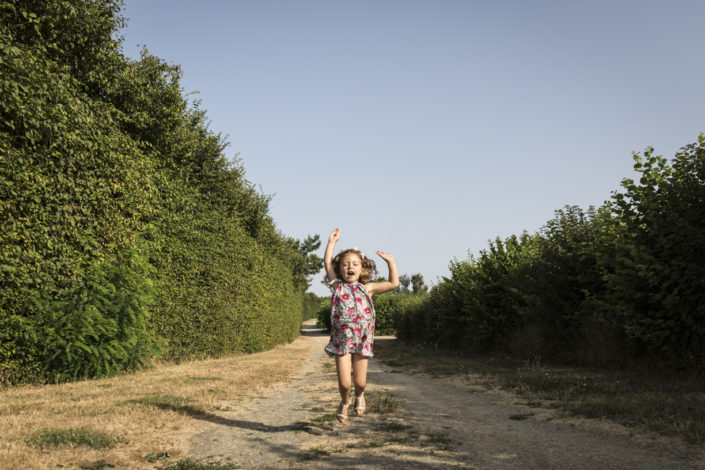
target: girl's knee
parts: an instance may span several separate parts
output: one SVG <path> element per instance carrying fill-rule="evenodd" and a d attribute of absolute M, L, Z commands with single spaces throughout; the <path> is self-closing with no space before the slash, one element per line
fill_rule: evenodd
<path fill-rule="evenodd" d="M 340 388 L 345 389 L 350 389 L 352 384 L 350 378 L 348 377 L 339 377 L 339 384 Z"/>
<path fill-rule="evenodd" d="M 356 387 L 360 387 L 364 388 L 367 384 L 367 377 L 363 375 L 364 376 L 353 377 L 353 383 L 354 383 Z"/>

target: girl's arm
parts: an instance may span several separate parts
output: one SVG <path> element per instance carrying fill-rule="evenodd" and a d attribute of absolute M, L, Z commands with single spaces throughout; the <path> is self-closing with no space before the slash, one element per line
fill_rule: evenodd
<path fill-rule="evenodd" d="M 365 287 L 369 295 L 380 294 L 390 291 L 399 287 L 399 278 L 396 265 L 392 255 L 381 251 L 382 250 L 377 250 L 377 254 L 384 260 L 387 262 L 389 272 L 388 281 L 367 283 Z"/>
<path fill-rule="evenodd" d="M 335 246 L 340 237 L 340 232 L 339 228 L 335 228 L 332 232 L 329 237 L 324 256 L 324 265 L 329 283 L 332 283 L 337 277 L 332 262 Z"/>

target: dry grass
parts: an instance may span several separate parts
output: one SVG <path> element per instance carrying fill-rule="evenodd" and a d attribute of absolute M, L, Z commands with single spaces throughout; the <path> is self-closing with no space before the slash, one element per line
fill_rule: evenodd
<path fill-rule="evenodd" d="M 572 415 L 621 423 L 627 426 L 648 429 L 669 436 L 677 436 L 689 444 L 702 445 L 705 441 L 705 378 L 689 376 L 666 376 L 648 371 L 627 371 L 579 368 L 543 364 L 540 360 L 528 361 L 515 360 L 507 357 L 471 356 L 453 352 L 435 351 L 431 348 L 405 345 L 392 338 L 376 339 L 375 351 L 386 364 L 405 372 L 427 374 L 436 377 L 459 377 L 471 382 L 509 390 L 526 400 L 525 404 L 532 407 L 559 408 Z M 510 419 L 523 420 L 529 415 L 515 415 Z"/>
<path fill-rule="evenodd" d="M 228 410 L 232 402 L 258 393 L 285 380 L 296 370 L 301 358 L 310 351 L 312 343 L 303 336 L 293 343 L 262 353 L 172 365 L 164 364 L 132 374 L 113 378 L 56 385 L 21 387 L 0 390 L 0 461 L 3 469 L 45 469 L 61 467 L 88 467 L 93 463 L 103 462 L 118 468 L 157 468 L 187 458 L 188 437 L 218 420 L 217 410 Z M 90 436 L 104 436 L 112 442 L 111 446 L 94 448 L 84 442 L 90 442 Z M 81 440 L 74 438 L 46 441 L 48 435 L 66 436 L 75 434 L 73 430 L 81 430 L 87 437 Z M 169 456 L 167 461 L 154 462 L 154 455 Z"/>

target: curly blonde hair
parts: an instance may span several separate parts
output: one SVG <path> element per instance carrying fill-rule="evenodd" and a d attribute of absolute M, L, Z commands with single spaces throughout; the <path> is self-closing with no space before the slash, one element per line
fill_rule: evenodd
<path fill-rule="evenodd" d="M 340 262 L 346 255 L 351 253 L 355 254 L 360 258 L 362 265 L 362 270 L 360 280 L 363 284 L 368 282 L 375 277 L 377 273 L 376 264 L 372 259 L 368 258 L 359 250 L 355 248 L 352 248 L 343 250 L 333 258 L 332 262 L 337 279 L 343 279 L 340 270 Z"/>

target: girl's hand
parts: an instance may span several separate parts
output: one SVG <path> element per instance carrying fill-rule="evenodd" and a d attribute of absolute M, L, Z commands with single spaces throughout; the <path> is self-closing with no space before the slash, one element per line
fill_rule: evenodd
<path fill-rule="evenodd" d="M 370 295 L 381 294 L 390 291 L 399 287 L 399 278 L 397 268 L 393 256 L 389 253 L 379 250 L 375 252 L 387 263 L 389 270 L 388 280 L 379 282 L 371 282 L 365 285 L 367 290 Z"/>
<path fill-rule="evenodd" d="M 340 230 L 339 228 L 335 228 L 332 232 L 329 237 L 329 242 L 333 243 L 337 243 L 340 237 Z"/>
<path fill-rule="evenodd" d="M 384 260 L 389 264 L 390 263 L 394 263 L 394 259 L 392 255 L 390 253 L 386 253 L 380 250 L 377 250 L 376 253 Z"/>

